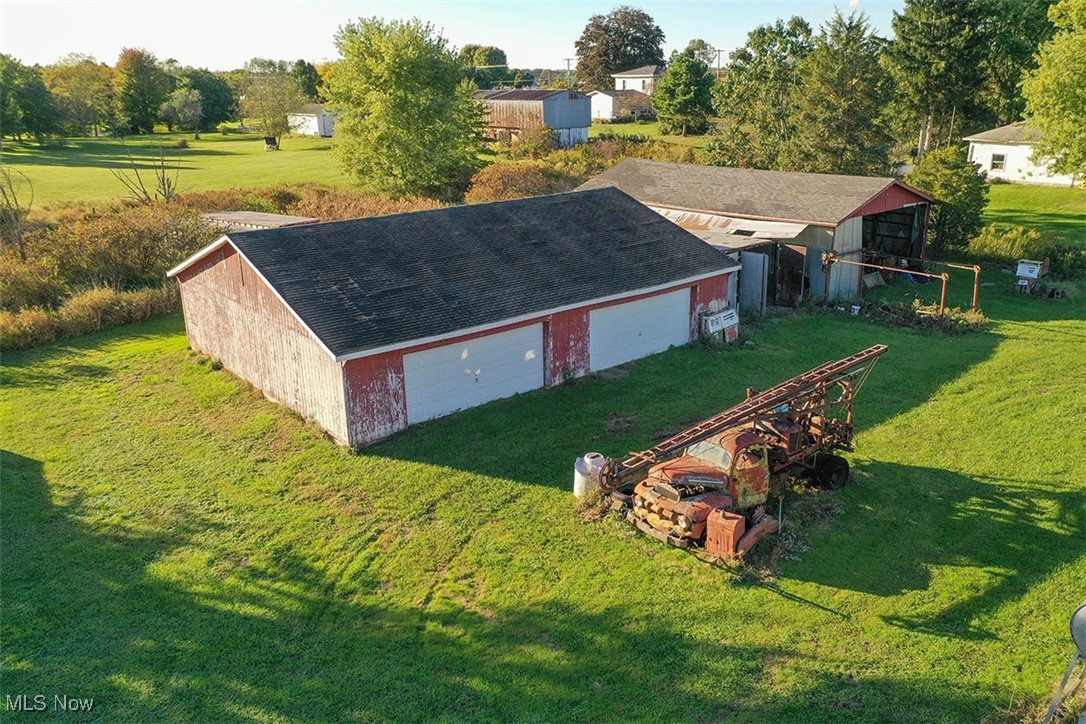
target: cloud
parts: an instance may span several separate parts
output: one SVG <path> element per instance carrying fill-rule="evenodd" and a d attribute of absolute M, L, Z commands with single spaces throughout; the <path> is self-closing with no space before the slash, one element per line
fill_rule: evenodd
<path fill-rule="evenodd" d="M 849 0 L 849 6 L 851 10 L 857 9 L 862 4 L 863 0 Z"/>

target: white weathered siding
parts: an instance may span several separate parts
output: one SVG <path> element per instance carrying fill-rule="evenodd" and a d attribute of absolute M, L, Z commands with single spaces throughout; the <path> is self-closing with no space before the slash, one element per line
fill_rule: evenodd
<path fill-rule="evenodd" d="M 604 93 L 595 92 L 589 95 L 591 99 L 592 117 L 596 119 L 607 120 L 609 121 L 615 119 L 614 104 L 614 98 Z"/>
<path fill-rule="evenodd" d="M 188 337 L 193 348 L 220 360 L 224 367 L 261 389 L 269 398 L 282 403 L 314 421 L 340 442 L 348 441 L 343 369 L 296 319 L 234 248 L 226 245 L 178 274 Z"/>
<path fill-rule="evenodd" d="M 1045 165 L 1038 165 L 1030 159 L 1033 150 L 1032 146 L 1024 144 L 1002 144 L 970 142 L 970 160 L 980 165 L 980 171 L 986 172 L 989 178 L 996 178 L 1025 183 L 1044 185 L 1057 185 L 1070 186 L 1074 182 L 1071 176 L 1050 173 Z M 1005 156 L 1004 168 L 1001 170 L 992 168 L 992 155 L 1001 154 Z"/>
<path fill-rule="evenodd" d="M 855 262 L 864 262 L 862 251 L 863 235 L 863 217 L 854 217 L 845 220 L 836 227 L 834 234 L 833 249 L 838 257 Z M 850 264 L 835 264 L 831 269 L 829 299 L 850 299 L 857 296 L 863 267 Z"/>

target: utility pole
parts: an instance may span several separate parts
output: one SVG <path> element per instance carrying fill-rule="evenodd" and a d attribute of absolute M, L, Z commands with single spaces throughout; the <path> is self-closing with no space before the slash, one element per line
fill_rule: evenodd
<path fill-rule="evenodd" d="M 721 56 L 722 50 L 719 46 L 715 49 L 716 51 L 717 58 L 716 65 L 716 76 L 718 80 L 720 78 L 721 64 Z"/>
<path fill-rule="evenodd" d="M 567 65 L 567 88 L 572 88 L 571 77 L 571 69 L 570 62 L 576 58 L 565 58 Z"/>

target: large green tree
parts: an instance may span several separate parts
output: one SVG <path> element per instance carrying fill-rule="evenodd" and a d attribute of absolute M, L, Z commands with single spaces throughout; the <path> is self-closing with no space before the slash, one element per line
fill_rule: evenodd
<path fill-rule="evenodd" d="M 246 64 L 247 75 L 242 96 L 241 111 L 246 120 L 256 123 L 266 137 L 275 137 L 278 146 L 282 138 L 290 129 L 287 115 L 300 109 L 307 101 L 289 62 L 255 58 Z"/>
<path fill-rule="evenodd" d="M 194 132 L 195 138 L 199 140 L 199 132 L 202 126 L 203 108 L 202 96 L 199 90 L 181 84 L 177 89 L 172 92 L 161 108 L 161 116 L 169 126 L 176 126 L 184 130 L 190 130 Z"/>
<path fill-rule="evenodd" d="M 1053 38 L 1040 47 L 1038 68 L 1028 75 L 1023 84 L 1026 101 L 1026 115 L 1030 122 L 1044 134 L 1035 147 L 1035 156 L 1052 162 L 1052 170 L 1086 179 L 1086 0 L 1062 0 L 1050 10 L 1050 17 L 1058 29 Z"/>
<path fill-rule="evenodd" d="M 517 78 L 517 71 L 509 68 L 506 54 L 502 49 L 495 46 L 486 46 L 475 44 L 468 44 L 460 49 L 458 57 L 464 69 L 465 76 L 475 82 L 477 86 L 484 89 L 516 84 Z"/>
<path fill-rule="evenodd" d="M 696 48 L 688 48 L 673 58 L 666 71 L 658 82 L 652 98 L 652 104 L 664 133 L 678 133 L 684 136 L 689 132 L 702 133 L 707 129 L 709 116 L 712 110 L 712 89 L 714 80 L 705 62 L 698 55 Z"/>
<path fill-rule="evenodd" d="M 62 58 L 56 64 L 42 68 L 43 79 L 51 91 L 69 132 L 78 133 L 85 137 L 106 123 L 111 114 L 113 102 L 113 70 L 108 66 L 98 62 L 91 56 L 73 53 Z"/>
<path fill-rule="evenodd" d="M 24 134 L 34 136 L 41 144 L 48 135 L 59 132 L 62 127 L 62 118 L 51 93 L 42 78 L 41 70 L 36 66 L 27 66 L 10 55 L 0 54 L 0 133 L 20 139 Z"/>
<path fill-rule="evenodd" d="M 906 179 L 908 183 L 936 198 L 939 202 L 932 207 L 932 227 L 929 237 L 933 255 L 939 255 L 949 248 L 965 246 L 982 229 L 982 215 L 988 200 L 988 185 L 984 175 L 979 172 L 979 165 L 969 162 L 964 147 L 960 144 L 943 147 L 929 153 L 918 163 Z"/>
<path fill-rule="evenodd" d="M 155 55 L 143 49 L 126 48 L 122 50 L 114 70 L 114 82 L 116 98 L 122 119 L 132 133 L 153 133 L 155 123 L 159 116 L 159 111 L 170 90 L 170 79 L 159 63 Z"/>
<path fill-rule="evenodd" d="M 222 75 L 200 68 L 187 68 L 181 71 L 178 85 L 200 91 L 202 110 L 201 130 L 212 130 L 219 124 L 236 118 L 238 111 L 238 100 L 229 84 Z"/>
<path fill-rule="evenodd" d="M 891 95 L 891 81 L 879 62 L 884 41 L 873 33 L 865 16 L 859 13 L 845 16 L 838 12 L 821 30 L 813 50 L 800 64 L 801 81 L 797 88 L 790 121 L 795 134 L 783 150 L 782 167 L 789 170 L 857 175 L 884 175 L 889 173 L 891 137 L 881 123 L 884 106 Z"/>
<path fill-rule="evenodd" d="M 620 6 L 607 15 L 592 15 L 575 45 L 577 60 L 577 77 L 579 85 L 588 89 L 607 89 L 613 87 L 612 74 L 648 65 L 659 65 L 663 63 L 662 45 L 665 38 L 663 31 L 656 25 L 652 17 L 641 10 L 627 6 Z"/>
<path fill-rule="evenodd" d="M 335 152 L 346 172 L 366 187 L 395 196 L 421 194 L 443 198 L 464 191 L 473 173 L 481 167 L 479 156 L 483 146 L 484 109 L 473 96 L 474 84 L 463 78 L 461 65 L 445 39 L 432 26 L 419 20 L 389 21 L 371 17 L 346 24 L 336 35 L 335 42 L 341 56 L 327 92 L 330 105 L 337 113 Z"/>
<path fill-rule="evenodd" d="M 729 54 L 729 62 L 719 82 L 714 89 L 714 107 L 720 120 L 710 143 L 710 160 L 717 165 L 775 169 L 780 167 L 782 150 L 795 134 L 791 122 L 793 106 L 797 97 L 796 89 L 800 81 L 799 69 L 802 61 L 813 49 L 812 30 L 806 21 L 797 16 L 771 25 L 759 26 L 748 34 L 747 43 Z"/>
<path fill-rule="evenodd" d="M 982 115 L 976 119 L 975 127 L 1005 125 L 1022 118 L 1026 101 L 1020 87 L 1024 76 L 1036 66 L 1036 59 L 1039 46 L 1052 37 L 1056 26 L 1048 19 L 1048 11 L 1055 0 L 984 0 L 987 43 L 987 51 L 982 66 L 984 81 L 978 97 L 978 104 L 982 109 Z"/>
<path fill-rule="evenodd" d="M 895 39 L 886 50 L 885 63 L 894 79 L 897 91 L 888 118 L 894 119 L 898 138 L 904 142 L 909 136 L 915 141 L 918 158 L 931 149 L 960 142 L 964 120 L 977 114 L 979 96 L 985 84 L 984 63 L 989 51 L 988 45 L 991 35 L 986 21 L 988 10 L 985 0 L 906 0 L 904 12 L 894 14 L 892 22 Z"/>
<path fill-rule="evenodd" d="M 321 86 L 321 77 L 316 67 L 304 59 L 297 59 L 291 67 L 291 71 L 304 96 L 311 102 L 324 102 Z"/>

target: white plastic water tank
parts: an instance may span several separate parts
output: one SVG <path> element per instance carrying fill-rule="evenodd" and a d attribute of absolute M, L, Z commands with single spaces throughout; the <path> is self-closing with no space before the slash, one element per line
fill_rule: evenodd
<path fill-rule="evenodd" d="M 599 474 L 606 462 L 605 456 L 596 452 L 590 452 L 581 457 L 576 459 L 574 469 L 574 477 L 573 492 L 576 497 L 583 497 L 599 486 Z"/>

